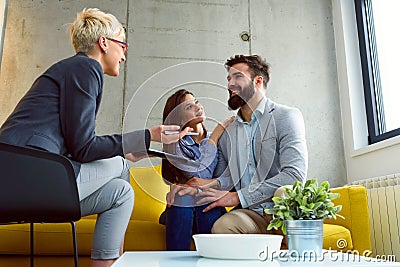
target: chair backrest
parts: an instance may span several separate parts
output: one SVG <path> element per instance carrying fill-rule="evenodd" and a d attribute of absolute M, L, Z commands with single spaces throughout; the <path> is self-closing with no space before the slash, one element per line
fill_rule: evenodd
<path fill-rule="evenodd" d="M 79 220 L 81 216 L 78 192 L 74 172 L 71 162 L 66 158 L 60 155 L 34 149 L 16 146 L 0 143 L 0 223 L 21 222 L 63 222 Z"/>

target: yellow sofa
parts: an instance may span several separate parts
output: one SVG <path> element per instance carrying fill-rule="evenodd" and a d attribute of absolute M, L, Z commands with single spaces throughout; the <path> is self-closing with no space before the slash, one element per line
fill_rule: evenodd
<path fill-rule="evenodd" d="M 131 169 L 131 183 L 135 192 L 135 205 L 125 237 L 125 251 L 165 250 L 165 227 L 158 223 L 159 216 L 165 208 L 165 195 L 169 188 L 163 181 L 160 174 L 161 170 L 160 166 L 155 167 L 135 168 Z M 369 223 L 365 188 L 360 186 L 341 187 L 333 190 L 339 192 L 342 196 L 334 202 L 343 205 L 342 215 L 346 217 L 345 220 L 341 219 L 326 221 L 324 228 L 324 248 L 328 248 L 340 250 L 356 249 L 360 251 L 371 249 L 369 238 Z M 41 267 L 48 266 L 64 267 L 73 265 L 72 239 L 69 224 L 35 224 L 35 266 Z M 19 225 L 0 225 L 0 266 L 15 267 L 29 266 L 29 224 Z M 90 266 L 90 253 L 91 243 L 96 216 L 87 216 L 77 222 L 77 231 L 79 262 L 79 266 Z M 348 246 L 341 248 L 337 247 L 338 239 L 345 239 Z"/>
<path fill-rule="evenodd" d="M 340 251 L 357 250 L 362 256 L 364 252 L 372 251 L 372 248 L 370 238 L 370 226 L 369 219 L 367 195 L 365 187 L 361 186 L 344 186 L 346 187 L 333 188 L 331 192 L 340 193 L 340 197 L 334 200 L 335 205 L 342 205 L 342 210 L 339 214 L 345 217 L 344 219 L 338 217 L 336 220 L 332 219 L 324 221 L 324 232 L 323 247 L 326 249 L 332 249 Z"/>

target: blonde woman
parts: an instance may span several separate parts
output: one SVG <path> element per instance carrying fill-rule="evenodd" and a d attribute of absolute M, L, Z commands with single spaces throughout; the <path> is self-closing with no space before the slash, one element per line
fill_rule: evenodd
<path fill-rule="evenodd" d="M 77 14 L 76 20 L 70 25 L 70 38 L 76 54 L 55 64 L 38 77 L 30 89 L 22 99 L 0 129 L 0 142 L 39 149 L 63 155 L 71 160 L 76 175 L 82 215 L 98 214 L 92 245 L 92 266 L 110 266 L 122 253 L 124 235 L 130 218 L 134 202 L 134 193 L 129 183 L 129 170 L 124 157 L 123 146 L 128 158 L 134 160 L 141 158 L 134 152 L 144 152 L 149 146 L 150 140 L 167 143 L 175 142 L 189 130 L 182 131 L 181 135 L 176 134 L 165 136 L 163 130 L 178 130 L 180 126 L 157 126 L 141 131 L 132 132 L 124 135 L 118 134 L 102 136 L 95 136 L 95 119 L 101 100 L 103 91 L 104 75 L 119 76 L 120 66 L 126 59 L 128 45 L 125 41 L 125 31 L 120 22 L 112 15 L 93 8 L 88 8 Z"/>

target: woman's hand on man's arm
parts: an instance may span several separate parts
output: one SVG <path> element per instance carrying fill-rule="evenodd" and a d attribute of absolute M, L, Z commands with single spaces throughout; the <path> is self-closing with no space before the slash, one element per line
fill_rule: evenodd
<path fill-rule="evenodd" d="M 223 122 L 218 124 L 213 131 L 209 138 L 209 141 L 207 142 L 217 145 L 219 139 L 225 130 L 228 125 L 234 120 L 236 116 L 231 116 Z"/>

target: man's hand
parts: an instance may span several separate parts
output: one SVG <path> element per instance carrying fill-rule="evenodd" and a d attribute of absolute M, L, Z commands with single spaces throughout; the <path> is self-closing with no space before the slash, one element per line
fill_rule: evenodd
<path fill-rule="evenodd" d="M 197 202 L 197 204 L 202 204 L 206 203 L 213 202 L 202 211 L 206 212 L 214 208 L 219 206 L 222 207 L 227 207 L 236 206 L 241 203 L 240 202 L 237 192 L 233 192 L 223 191 L 211 188 L 209 188 L 197 194 L 196 193 L 196 197 L 203 197 L 202 199 Z"/>
<path fill-rule="evenodd" d="M 186 186 L 187 185 L 191 187 L 205 189 L 213 187 L 219 187 L 219 183 L 217 179 L 206 179 L 195 177 L 192 178 L 186 182 Z"/>

